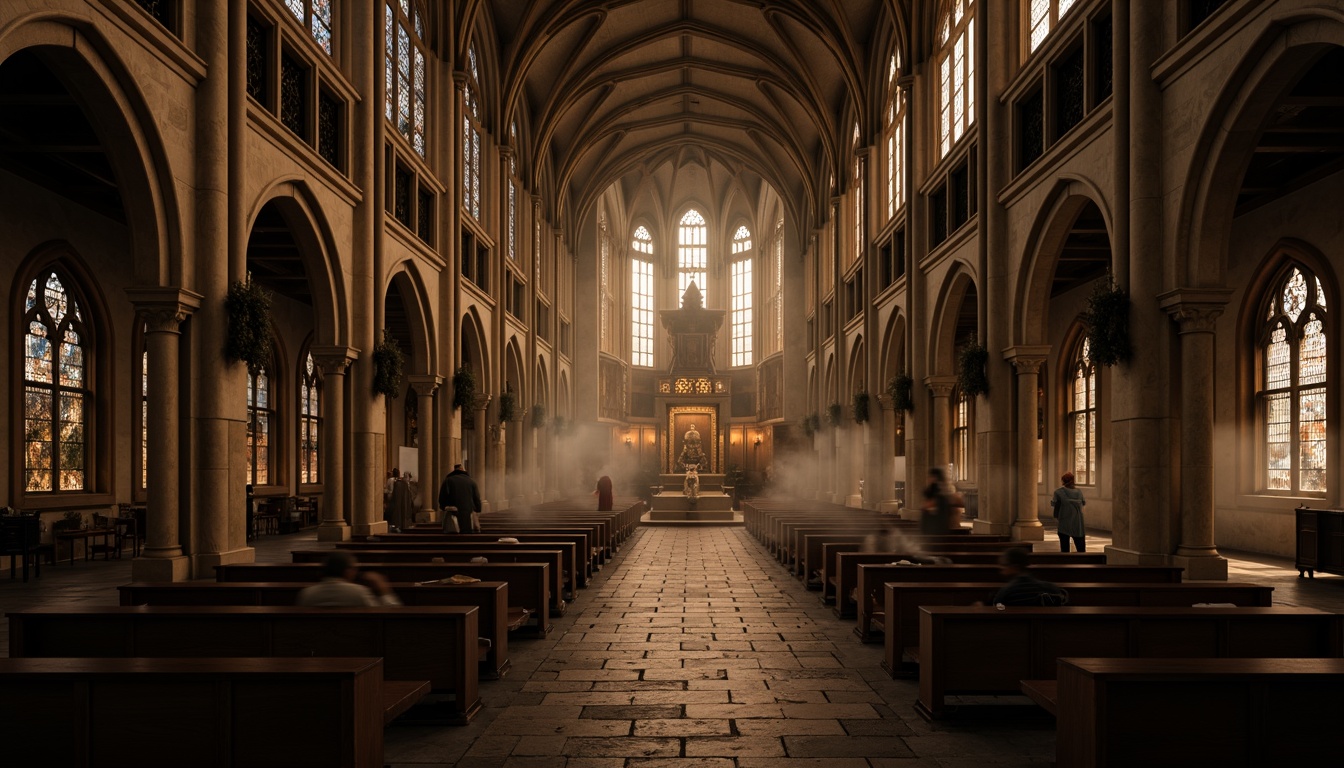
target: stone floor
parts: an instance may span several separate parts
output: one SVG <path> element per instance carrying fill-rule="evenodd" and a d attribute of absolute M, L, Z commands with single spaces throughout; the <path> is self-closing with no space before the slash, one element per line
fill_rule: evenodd
<path fill-rule="evenodd" d="M 460 766 L 464 768 L 615 768 L 619 767 L 754 768 L 761 766 L 888 767 L 1046 766 L 1053 757 L 1054 732 L 1049 722 L 930 726 L 915 713 L 916 683 L 891 680 L 879 667 L 881 647 L 857 643 L 850 622 L 841 622 L 740 528 L 642 527 L 572 606 L 548 639 L 512 641 L 513 670 L 505 680 L 482 682 L 483 712 L 467 727 L 393 726 L 387 730 L 386 758 L 392 766 Z M 116 603 L 115 586 L 129 580 L 129 560 L 47 567 L 40 582 L 0 579 L 0 610 L 37 606 Z M 1344 611 L 1344 579 L 1330 576 L 1300 581 L 1286 560 L 1239 554 L 1231 562 L 1231 579 L 1273 584 L 1276 603 Z M 288 560 L 288 550 L 316 545 L 312 532 L 260 539 L 258 561 Z M 1104 535 L 1089 535 L 1088 549 L 1099 549 L 1110 541 Z M 0 648 L 7 648 L 7 626 L 0 622 Z"/>

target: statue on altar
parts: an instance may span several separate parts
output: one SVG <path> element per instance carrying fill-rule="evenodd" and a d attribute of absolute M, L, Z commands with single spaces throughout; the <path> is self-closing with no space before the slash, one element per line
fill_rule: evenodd
<path fill-rule="evenodd" d="M 698 499 L 699 493 L 699 487 L 698 468 L 696 464 L 692 464 L 687 467 L 683 487 L 683 494 L 693 503 Z"/>
<path fill-rule="evenodd" d="M 677 462 L 686 472 L 706 464 L 706 458 L 702 448 L 701 438 L 695 424 L 691 424 L 689 429 L 684 435 L 683 448 Z"/>

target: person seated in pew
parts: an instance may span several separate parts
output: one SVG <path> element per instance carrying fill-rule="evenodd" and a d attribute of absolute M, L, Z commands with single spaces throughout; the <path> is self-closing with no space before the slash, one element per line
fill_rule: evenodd
<path fill-rule="evenodd" d="M 300 591 L 296 602 L 298 606 L 326 607 L 397 606 L 402 605 L 383 576 L 374 572 L 359 574 L 354 557 L 346 551 L 334 550 L 323 561 L 323 577 L 321 581 Z"/>
<path fill-rule="evenodd" d="M 1025 548 L 1015 547 L 1002 552 L 999 559 L 1000 572 L 1011 579 L 994 595 L 993 603 L 996 607 L 1009 606 L 1055 606 L 1068 604 L 1067 591 L 1052 583 L 1037 578 L 1029 572 L 1029 553 Z"/>

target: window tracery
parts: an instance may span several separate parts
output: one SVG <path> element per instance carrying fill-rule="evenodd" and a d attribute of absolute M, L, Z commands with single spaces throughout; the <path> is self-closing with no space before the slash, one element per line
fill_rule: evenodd
<path fill-rule="evenodd" d="M 1261 418 L 1264 489 L 1276 493 L 1323 493 L 1328 490 L 1327 469 L 1327 300 L 1320 279 L 1296 264 L 1284 272 L 1266 298 L 1260 340 L 1261 367 L 1257 397 Z"/>
<path fill-rule="evenodd" d="M 398 133 L 410 143 L 416 153 L 422 157 L 426 156 L 427 82 L 427 47 L 423 39 L 425 27 L 424 12 L 419 3 L 411 0 L 396 0 L 385 5 L 385 43 L 386 47 L 385 80 L 386 97 L 385 106 L 385 118 L 392 121 Z"/>
<path fill-rule="evenodd" d="M 751 365 L 753 361 L 753 266 L 751 233 L 744 224 L 738 227 L 734 235 L 731 248 L 733 259 L 731 266 L 731 295 L 730 299 L 731 321 L 731 365 L 735 367 Z"/>
<path fill-rule="evenodd" d="M 89 377 L 92 361 L 88 327 L 79 300 L 72 292 L 69 276 L 54 268 L 47 268 L 29 284 L 24 309 L 24 447 L 24 489 L 29 493 L 85 490 L 89 440 L 94 416 Z"/>
<path fill-rule="evenodd" d="M 974 51 L 975 37 L 974 10 L 975 0 L 947 0 L 938 28 L 939 53 L 938 58 L 940 109 L 939 135 L 940 139 L 940 157 L 946 156 L 954 145 L 974 122 L 974 84 L 975 68 Z"/>
<path fill-rule="evenodd" d="M 637 227 L 632 237 L 631 247 L 634 254 L 631 260 L 632 330 L 631 363 L 635 366 L 652 367 L 654 363 L 653 344 L 654 325 L 653 320 L 655 310 L 653 280 L 653 244 L 652 237 L 647 228 L 642 225 Z"/>
<path fill-rule="evenodd" d="M 703 296 L 708 297 L 707 270 L 707 224 L 702 215 L 695 209 L 690 209 L 682 217 L 679 224 L 678 249 L 678 303 L 693 280 Z"/>
<path fill-rule="evenodd" d="M 1070 465 L 1077 484 L 1093 486 L 1096 482 L 1097 446 L 1097 373 L 1095 364 L 1090 357 L 1090 344 L 1085 337 L 1078 347 L 1071 367 L 1072 373 L 1069 384 L 1067 421 L 1069 441 L 1072 453 Z"/>

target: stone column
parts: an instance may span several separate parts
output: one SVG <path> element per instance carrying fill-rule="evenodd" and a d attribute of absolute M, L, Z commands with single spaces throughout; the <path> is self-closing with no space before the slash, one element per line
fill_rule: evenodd
<path fill-rule="evenodd" d="M 1012 363 L 1016 371 L 1017 389 L 1016 459 L 1013 463 L 1016 469 L 1015 486 L 1016 490 L 1015 517 L 1011 527 L 1014 540 L 1039 541 L 1044 540 L 1044 529 L 1038 514 L 1039 457 L 1037 453 L 1037 427 L 1039 403 L 1039 368 L 1047 359 L 1051 347 L 1018 345 L 1004 350 L 1004 358 Z M 998 521 L 990 520 L 989 529 L 999 528 Z M 999 530 L 987 530 L 986 533 L 999 533 Z"/>
<path fill-rule="evenodd" d="M 438 484 L 441 478 L 437 465 L 435 430 L 435 393 L 443 381 L 442 377 L 431 374 L 409 375 L 408 380 L 418 399 L 418 464 L 417 471 L 421 492 L 420 512 L 431 522 L 437 522 L 437 496 Z"/>
<path fill-rule="evenodd" d="M 1171 563 L 1185 568 L 1185 579 L 1227 579 L 1227 562 L 1217 551 L 1214 534 L 1214 481 L 1213 462 L 1214 428 L 1215 325 L 1232 291 L 1182 289 L 1162 295 L 1160 303 L 1178 324 L 1181 362 L 1180 480 L 1180 539 Z"/>
<path fill-rule="evenodd" d="M 521 416 L 507 423 L 505 442 L 506 458 L 504 468 L 508 479 L 506 492 L 510 509 L 517 509 L 525 505 L 527 496 L 526 479 L 529 475 L 523 464 L 524 446 L 523 420 Z M 523 409 L 518 409 L 523 413 Z"/>
<path fill-rule="evenodd" d="M 483 501 L 483 509 L 489 504 L 490 494 L 490 485 L 488 478 L 487 454 L 490 444 L 488 437 L 487 409 L 492 399 L 490 395 L 477 394 L 471 405 L 474 415 L 474 424 L 472 448 L 469 460 L 470 465 L 469 472 L 476 481 Z"/>
<path fill-rule="evenodd" d="M 345 385 L 347 368 L 358 355 L 358 350 L 344 346 L 314 346 L 311 353 L 322 372 L 321 404 L 323 421 L 321 439 L 323 497 L 322 502 L 322 518 L 318 533 L 318 541 L 347 541 L 350 537 L 351 530 L 347 520 L 347 499 L 345 458 Z"/>
<path fill-rule="evenodd" d="M 141 556 L 132 563 L 132 578 L 137 581 L 179 581 L 189 578 L 189 559 L 184 555 L 180 537 L 179 515 L 181 455 L 180 390 L 180 324 L 200 307 L 202 296 L 176 288 L 134 288 L 127 291 L 146 327 L 147 375 L 147 402 L 146 428 L 150 437 L 147 448 L 147 484 L 146 545 Z"/>
<path fill-rule="evenodd" d="M 952 420 L 951 415 L 950 395 L 956 384 L 956 377 L 947 375 L 927 376 L 925 382 L 932 400 L 932 440 L 931 465 L 946 468 L 950 460 L 950 433 Z M 907 484 L 914 478 L 922 481 L 929 467 L 907 467 Z"/>

